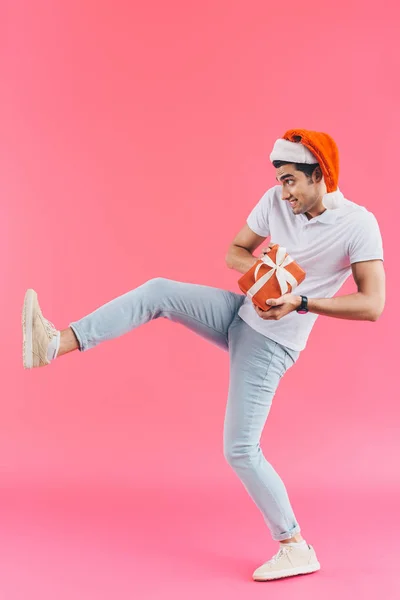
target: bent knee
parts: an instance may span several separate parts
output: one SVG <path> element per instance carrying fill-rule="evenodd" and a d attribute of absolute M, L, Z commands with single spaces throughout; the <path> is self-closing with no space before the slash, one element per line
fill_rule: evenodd
<path fill-rule="evenodd" d="M 224 447 L 224 456 L 229 465 L 234 468 L 237 467 L 251 466 L 251 465 L 259 450 L 259 445 L 251 446 L 245 446 L 234 444 L 225 444 Z"/>
<path fill-rule="evenodd" d="M 143 284 L 147 291 L 155 292 L 158 296 L 159 293 L 164 293 L 165 290 L 169 289 L 174 282 L 171 280 L 161 277 L 156 277 L 149 280 Z"/>
<path fill-rule="evenodd" d="M 151 287 L 163 285 L 170 280 L 167 279 L 162 277 L 156 277 L 147 281 L 144 285 Z"/>

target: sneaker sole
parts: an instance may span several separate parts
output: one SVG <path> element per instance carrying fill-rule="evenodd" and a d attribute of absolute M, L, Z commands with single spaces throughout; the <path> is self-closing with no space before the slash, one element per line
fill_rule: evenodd
<path fill-rule="evenodd" d="M 33 368 L 33 355 L 32 351 L 33 345 L 32 339 L 33 329 L 33 309 L 36 298 L 37 300 L 37 295 L 35 291 L 31 289 L 28 289 L 25 295 L 22 316 L 23 342 L 23 364 L 24 368 L 29 369 Z"/>
<path fill-rule="evenodd" d="M 302 567 L 284 570 L 264 576 L 253 577 L 254 581 L 267 581 L 290 577 L 294 576 L 310 574 L 319 570 L 320 570 L 320 563 L 315 563 L 306 567 L 308 568 Z"/>

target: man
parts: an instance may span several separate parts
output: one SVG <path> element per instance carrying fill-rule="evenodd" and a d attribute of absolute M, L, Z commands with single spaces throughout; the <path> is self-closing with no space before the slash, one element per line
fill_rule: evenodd
<path fill-rule="evenodd" d="M 272 307 L 265 312 L 254 306 L 250 298 L 224 290 L 162 279 L 154 279 L 103 306 L 60 332 L 42 315 L 35 291 L 26 291 L 23 312 L 23 361 L 26 368 L 46 366 L 55 358 L 74 350 L 86 351 L 103 341 L 117 337 L 153 319 L 164 317 L 182 324 L 230 353 L 230 381 L 224 428 L 224 454 L 262 513 L 274 540 L 281 542 L 278 553 L 254 572 L 253 579 L 263 581 L 313 572 L 320 568 L 314 549 L 303 538 L 282 480 L 264 457 L 260 448 L 260 437 L 281 377 L 298 359 L 318 315 L 324 315 L 345 319 L 376 321 L 383 311 L 385 300 L 385 283 L 382 242 L 378 224 L 372 213 L 345 198 L 338 188 L 339 159 L 336 144 L 328 134 L 304 130 L 291 130 L 276 142 L 270 158 L 276 169 L 278 184 L 267 191 L 249 215 L 247 222 L 232 242 L 226 257 L 227 266 L 244 274 L 258 261 L 252 254 L 268 236 L 283 247 L 306 272 L 306 279 L 295 290 L 267 303 Z M 344 296 L 333 297 L 352 272 L 358 292 Z"/>

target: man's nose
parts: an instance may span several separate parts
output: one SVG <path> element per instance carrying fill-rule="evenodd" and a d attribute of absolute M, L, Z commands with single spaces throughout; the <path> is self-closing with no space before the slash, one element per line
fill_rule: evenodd
<path fill-rule="evenodd" d="M 291 196 L 290 192 L 289 191 L 284 189 L 283 187 L 282 189 L 282 200 L 288 200 Z"/>

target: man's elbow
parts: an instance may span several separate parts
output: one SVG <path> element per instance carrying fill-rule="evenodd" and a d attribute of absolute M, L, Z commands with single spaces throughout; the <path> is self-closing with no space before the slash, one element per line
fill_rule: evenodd
<path fill-rule="evenodd" d="M 232 250 L 230 247 L 225 257 L 225 262 L 227 266 L 229 269 L 233 269 L 234 267 L 234 258 Z"/>
<path fill-rule="evenodd" d="M 368 320 L 372 322 L 374 322 L 378 321 L 382 314 L 384 309 L 384 302 L 381 303 L 376 305 L 372 307 L 370 311 Z"/>
<path fill-rule="evenodd" d="M 380 317 L 382 313 L 376 312 L 371 312 L 367 320 L 371 321 L 372 322 L 377 322 Z"/>

